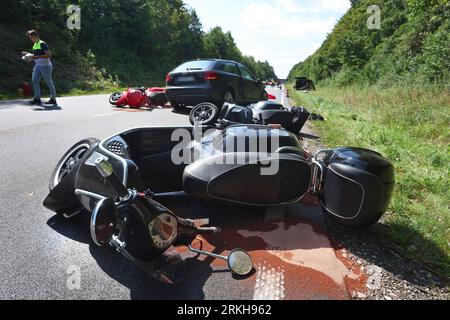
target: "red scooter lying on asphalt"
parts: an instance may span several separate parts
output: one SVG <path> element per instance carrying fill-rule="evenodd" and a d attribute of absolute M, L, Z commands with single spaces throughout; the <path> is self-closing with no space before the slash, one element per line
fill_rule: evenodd
<path fill-rule="evenodd" d="M 123 92 L 116 92 L 111 95 L 109 99 L 110 104 L 118 108 L 122 108 L 128 105 L 131 108 L 140 108 L 145 107 L 149 108 L 156 107 L 164 107 L 168 102 L 166 94 L 166 89 L 158 87 L 154 87 L 150 88 L 129 88 Z"/>

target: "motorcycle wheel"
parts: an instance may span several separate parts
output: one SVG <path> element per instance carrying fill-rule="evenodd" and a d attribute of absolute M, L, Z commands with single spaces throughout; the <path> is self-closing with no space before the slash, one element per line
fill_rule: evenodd
<path fill-rule="evenodd" d="M 51 175 L 49 186 L 50 193 L 57 186 L 70 176 L 69 174 L 79 169 L 84 159 L 84 157 L 92 146 L 93 145 L 99 142 L 99 140 L 94 138 L 87 138 L 77 143 L 70 148 L 59 161 Z M 57 212 L 55 213 L 63 215 L 67 218 L 71 218 L 75 216 L 80 213 L 80 209 L 77 205 L 77 207 L 69 208 L 65 209 L 64 212 Z M 75 188 L 74 181 L 67 180 L 67 184 L 74 184 L 67 187 L 74 189 L 68 191 L 75 192 Z"/>
<path fill-rule="evenodd" d="M 193 125 L 197 122 L 200 125 L 209 125 L 213 124 L 217 121 L 219 114 L 219 108 L 215 105 L 211 103 L 202 103 L 198 105 L 191 111 L 189 118 L 191 124 Z"/>
<path fill-rule="evenodd" d="M 99 140 L 95 138 L 87 138 L 77 143 L 70 148 L 59 161 L 51 176 L 49 186 L 50 192 L 70 173 L 74 170 L 77 170 L 80 166 L 82 162 L 84 156 L 91 147 L 93 145 L 99 142 Z"/>
<path fill-rule="evenodd" d="M 122 97 L 122 93 L 120 92 L 116 92 L 112 94 L 109 99 L 109 103 L 114 106 L 116 106 L 117 101 Z"/>

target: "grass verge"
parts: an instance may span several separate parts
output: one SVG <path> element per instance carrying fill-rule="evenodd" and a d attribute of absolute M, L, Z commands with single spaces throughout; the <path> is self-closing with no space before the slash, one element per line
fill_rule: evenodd
<path fill-rule="evenodd" d="M 315 92 L 309 93 L 295 92 L 291 86 L 292 96 L 296 104 L 305 106 L 308 110 L 322 114 L 327 121 L 320 123 L 315 121 L 314 126 L 328 147 L 347 146 L 356 146 L 369 148 L 380 152 L 395 164 L 397 182 L 395 194 L 389 211 L 384 220 L 387 226 L 380 236 L 386 238 L 408 256 L 441 274 L 450 277 L 450 262 L 449 258 L 450 238 L 450 195 L 449 190 L 450 150 L 449 146 L 450 136 L 449 128 L 450 120 L 450 94 L 448 89 L 436 88 L 427 89 L 405 88 L 378 89 L 374 87 L 322 88 Z"/>

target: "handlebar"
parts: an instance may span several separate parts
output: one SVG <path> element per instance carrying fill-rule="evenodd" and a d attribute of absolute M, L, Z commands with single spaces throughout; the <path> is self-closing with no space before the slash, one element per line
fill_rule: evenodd
<path fill-rule="evenodd" d="M 221 231 L 220 228 L 214 227 L 198 227 L 197 230 L 198 235 L 203 235 L 219 233 Z"/>

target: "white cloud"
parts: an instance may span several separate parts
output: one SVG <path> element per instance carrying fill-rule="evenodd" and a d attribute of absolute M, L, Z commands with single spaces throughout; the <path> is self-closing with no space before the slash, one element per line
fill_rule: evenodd
<path fill-rule="evenodd" d="M 289 40 L 302 40 L 302 38 L 310 39 L 325 34 L 331 30 L 336 22 L 335 17 L 309 17 L 302 15 L 288 15 L 279 7 L 267 4 L 252 3 L 246 6 L 240 16 L 241 22 L 246 31 L 256 35 L 279 37 Z"/>
<path fill-rule="evenodd" d="M 292 66 L 315 52 L 327 35 L 333 28 L 337 21 L 348 8 L 350 3 L 346 0 L 342 1 L 306 1 L 284 0 L 276 0 L 269 2 L 254 2 L 246 5 L 239 16 L 240 22 L 239 32 L 233 32 L 238 45 L 245 54 L 254 55 L 257 59 L 268 60 L 273 65 L 279 77 L 286 77 Z"/>
<path fill-rule="evenodd" d="M 206 30 L 218 25 L 226 31 L 231 31 L 238 46 L 244 54 L 253 56 L 259 60 L 267 60 L 273 65 L 278 76 L 284 78 L 295 64 L 303 60 L 317 50 L 325 39 L 326 35 L 331 32 L 338 19 L 350 8 L 350 0 L 216 0 L 212 1 L 200 0 L 184 0 L 196 9 Z"/>
<path fill-rule="evenodd" d="M 349 0 L 287 0 L 277 0 L 279 7 L 284 11 L 288 13 L 331 13 L 340 13 L 344 12 L 349 9 L 350 5 Z"/>

